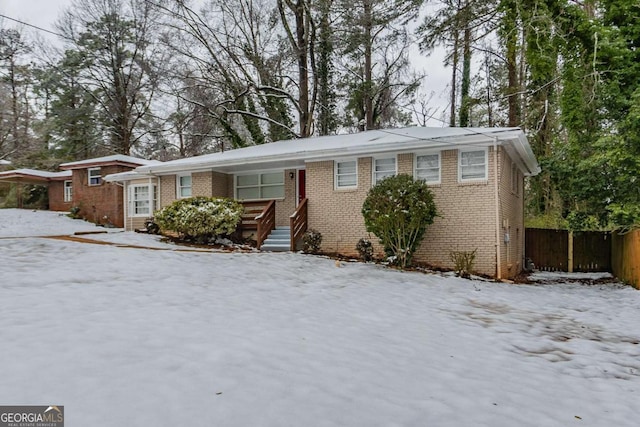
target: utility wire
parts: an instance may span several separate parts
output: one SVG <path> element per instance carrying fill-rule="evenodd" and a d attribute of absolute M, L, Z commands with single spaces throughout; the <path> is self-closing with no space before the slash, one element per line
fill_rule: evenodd
<path fill-rule="evenodd" d="M 64 39 L 69 39 L 69 38 L 61 34 L 41 27 L 22 21 L 8 16 L 3 14 L 0 14 L 0 18 L 4 18 L 9 20 L 35 29 L 41 31 L 60 37 Z"/>

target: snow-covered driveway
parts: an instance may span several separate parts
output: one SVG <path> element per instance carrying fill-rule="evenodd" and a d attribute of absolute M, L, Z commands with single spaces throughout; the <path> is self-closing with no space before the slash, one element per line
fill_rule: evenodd
<path fill-rule="evenodd" d="M 508 285 L 388 270 L 376 265 L 344 263 L 338 268 L 332 259 L 295 254 L 174 252 L 87 244 L 43 238 L 7 238 L 29 235 L 36 227 L 13 210 L 0 211 L 0 233 L 0 296 L 0 404 L 64 405 L 68 426 L 543 426 L 637 426 L 640 393 L 640 291 L 618 285 Z M 33 215 L 43 224 L 48 221 L 69 233 L 88 224 L 39 211 Z M 152 237 L 119 232 L 108 238 L 144 240 L 171 249 Z"/>

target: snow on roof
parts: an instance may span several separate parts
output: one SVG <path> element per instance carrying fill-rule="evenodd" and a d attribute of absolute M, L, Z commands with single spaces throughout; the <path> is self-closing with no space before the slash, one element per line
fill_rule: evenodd
<path fill-rule="evenodd" d="M 122 163 L 136 165 L 152 165 L 162 163 L 156 160 L 148 160 L 130 156 L 117 154 L 118 155 L 113 155 L 65 163 L 61 164 L 60 167 L 64 169 L 77 169 L 96 165 L 101 165 L 118 163 Z"/>
<path fill-rule="evenodd" d="M 521 164 L 526 174 L 534 175 L 541 171 L 524 134 L 519 128 L 451 128 L 410 127 L 398 129 L 375 130 L 358 133 L 288 140 L 177 160 L 155 165 L 140 166 L 138 172 L 158 174 L 209 169 L 216 169 L 228 172 L 234 168 L 267 167 L 284 167 L 303 166 L 305 161 L 328 160 L 343 157 L 372 155 L 377 153 L 408 152 L 421 149 L 454 147 L 459 148 L 466 145 L 510 145 L 512 149 L 521 159 Z"/>
<path fill-rule="evenodd" d="M 0 172 L 0 179 L 4 178 L 8 179 L 9 178 L 25 177 L 26 178 L 40 178 L 44 180 L 51 179 L 71 177 L 72 171 L 53 172 L 31 169 L 24 168 L 22 169 L 18 169 L 2 172 Z"/>

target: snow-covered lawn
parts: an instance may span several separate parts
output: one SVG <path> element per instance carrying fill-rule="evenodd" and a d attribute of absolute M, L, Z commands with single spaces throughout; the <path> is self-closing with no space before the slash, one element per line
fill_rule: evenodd
<path fill-rule="evenodd" d="M 637 426 L 640 383 L 640 291 L 614 284 L 587 286 L 577 283 L 535 286 L 501 284 L 390 270 L 376 265 L 344 262 L 338 268 L 333 260 L 297 254 L 182 252 L 151 237 L 120 232 L 108 239 L 130 239 L 170 250 L 152 250 L 25 237 L 67 233 L 94 226 L 45 212 L 32 213 L 42 224 L 30 224 L 24 211 L 0 210 L 0 313 L 0 404 L 64 405 L 68 426 L 559 426 Z M 59 231 L 43 229 L 45 223 Z"/>

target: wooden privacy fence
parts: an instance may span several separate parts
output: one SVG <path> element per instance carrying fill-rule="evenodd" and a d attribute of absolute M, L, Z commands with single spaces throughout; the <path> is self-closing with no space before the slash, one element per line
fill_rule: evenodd
<path fill-rule="evenodd" d="M 577 232 L 572 234 L 565 230 L 535 229 L 526 229 L 525 242 L 525 256 L 533 262 L 538 269 L 548 271 L 578 271 L 582 272 L 603 271 L 611 271 L 612 248 L 611 239 L 611 234 L 607 232 Z"/>
<path fill-rule="evenodd" d="M 527 228 L 525 231 L 525 257 L 529 259 L 535 264 L 536 268 L 547 271 L 567 271 L 568 267 L 568 232 L 564 230 L 534 229 Z"/>
<path fill-rule="evenodd" d="M 615 276 L 639 289 L 640 289 L 640 230 L 635 230 L 625 234 L 619 234 L 615 233 L 612 237 L 612 268 Z"/>

